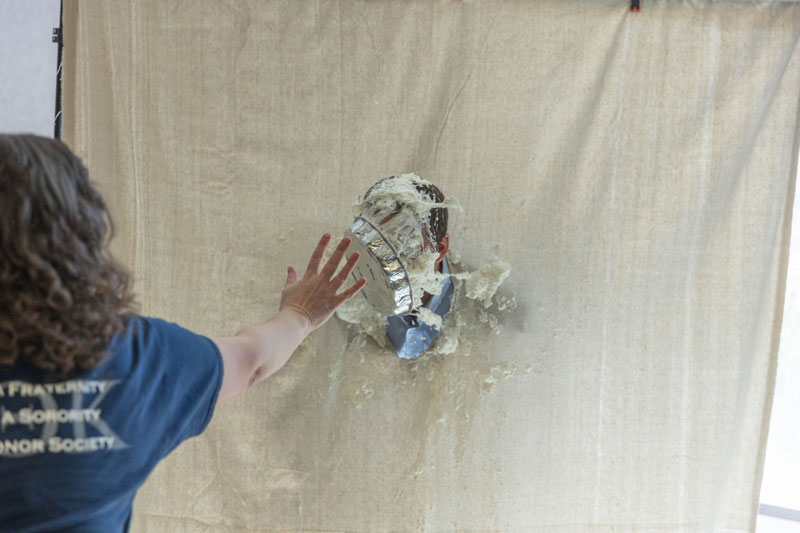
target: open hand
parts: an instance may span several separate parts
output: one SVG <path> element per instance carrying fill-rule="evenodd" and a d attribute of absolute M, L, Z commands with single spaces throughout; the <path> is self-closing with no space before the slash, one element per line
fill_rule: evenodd
<path fill-rule="evenodd" d="M 359 252 L 354 252 L 347 261 L 341 272 L 331 279 L 351 241 L 348 237 L 344 237 L 320 272 L 320 265 L 326 248 L 331 238 L 330 234 L 326 233 L 321 238 L 308 263 L 306 271 L 300 281 L 294 268 L 289 266 L 286 284 L 282 293 L 279 311 L 290 309 L 299 313 L 307 318 L 311 330 L 318 328 L 330 318 L 337 307 L 354 296 L 366 283 L 366 279 L 362 277 L 354 284 L 340 294 L 335 294 L 351 273 L 359 258 Z"/>

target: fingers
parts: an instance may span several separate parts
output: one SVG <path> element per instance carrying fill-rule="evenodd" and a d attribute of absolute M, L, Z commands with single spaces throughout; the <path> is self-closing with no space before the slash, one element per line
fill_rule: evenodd
<path fill-rule="evenodd" d="M 332 285 L 336 291 L 346 280 L 349 277 L 360 257 L 360 252 L 354 252 L 349 258 L 337 276 L 332 280 Z"/>
<path fill-rule="evenodd" d="M 320 240 L 309 261 L 307 266 L 306 273 L 310 272 L 313 274 L 319 274 L 319 266 L 324 255 L 324 252 L 331 238 L 331 234 L 325 233 Z"/>
<path fill-rule="evenodd" d="M 334 272 L 338 267 L 344 253 L 352 240 L 346 237 L 345 236 L 339 244 L 320 273 L 326 280 L 330 279 Z"/>
<path fill-rule="evenodd" d="M 288 266 L 288 271 L 287 280 L 285 286 L 288 286 L 294 284 L 297 280 L 297 273 L 292 266 Z"/>
<path fill-rule="evenodd" d="M 343 292 L 338 295 L 337 296 L 335 305 L 337 306 L 353 297 L 360 289 L 366 285 L 367 281 L 366 279 L 362 277 L 353 285 Z"/>
<path fill-rule="evenodd" d="M 320 265 L 326 249 L 331 239 L 331 235 L 327 232 L 321 238 L 308 263 L 305 277 L 310 274 L 322 276 L 325 281 L 329 281 L 328 290 L 334 293 L 343 284 L 353 271 L 360 257 L 359 252 L 354 252 L 349 258 L 338 275 L 334 279 L 330 279 L 338 267 L 345 252 L 351 243 L 351 239 L 346 237 L 341 240 L 320 272 Z M 365 278 L 360 278 L 356 283 L 343 292 L 334 296 L 333 303 L 337 306 L 353 297 L 367 282 Z M 288 269 L 287 286 L 297 282 L 297 274 L 291 265 Z"/>

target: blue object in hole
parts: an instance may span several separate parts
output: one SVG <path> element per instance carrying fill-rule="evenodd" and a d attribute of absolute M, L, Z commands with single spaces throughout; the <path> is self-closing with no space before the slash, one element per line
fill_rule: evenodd
<path fill-rule="evenodd" d="M 413 359 L 419 357 L 432 343 L 439 332 L 435 327 L 420 320 L 415 315 L 391 315 L 387 317 L 387 323 L 386 332 L 398 356 L 404 359 Z M 438 295 L 433 295 L 425 306 L 443 318 L 450 309 L 454 286 L 453 280 L 449 276 L 442 281 L 442 291 Z M 446 274 L 450 273 L 449 265 L 445 256 L 442 262 L 442 273 Z"/>

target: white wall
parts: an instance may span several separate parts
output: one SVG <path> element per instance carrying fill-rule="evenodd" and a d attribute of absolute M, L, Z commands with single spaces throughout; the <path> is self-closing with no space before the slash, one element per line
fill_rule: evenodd
<path fill-rule="evenodd" d="M 55 98 L 58 45 L 52 42 L 52 28 L 59 26 L 60 0 L 0 0 L 0 132 L 11 133 L 27 132 L 52 137 L 54 132 Z"/>

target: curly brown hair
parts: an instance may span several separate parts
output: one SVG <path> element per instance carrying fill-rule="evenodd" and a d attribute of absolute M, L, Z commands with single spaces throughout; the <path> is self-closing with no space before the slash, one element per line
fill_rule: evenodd
<path fill-rule="evenodd" d="M 131 276 L 109 253 L 108 244 L 114 233 L 113 222 L 102 197 L 89 181 L 87 169 L 62 141 L 29 134 L 15 135 L 1 134 L 0 139 L 0 369 L 19 364 L 28 364 L 47 372 L 47 380 L 67 378 L 95 368 L 107 354 L 107 348 L 113 336 L 125 330 L 137 304 L 131 291 Z"/>

